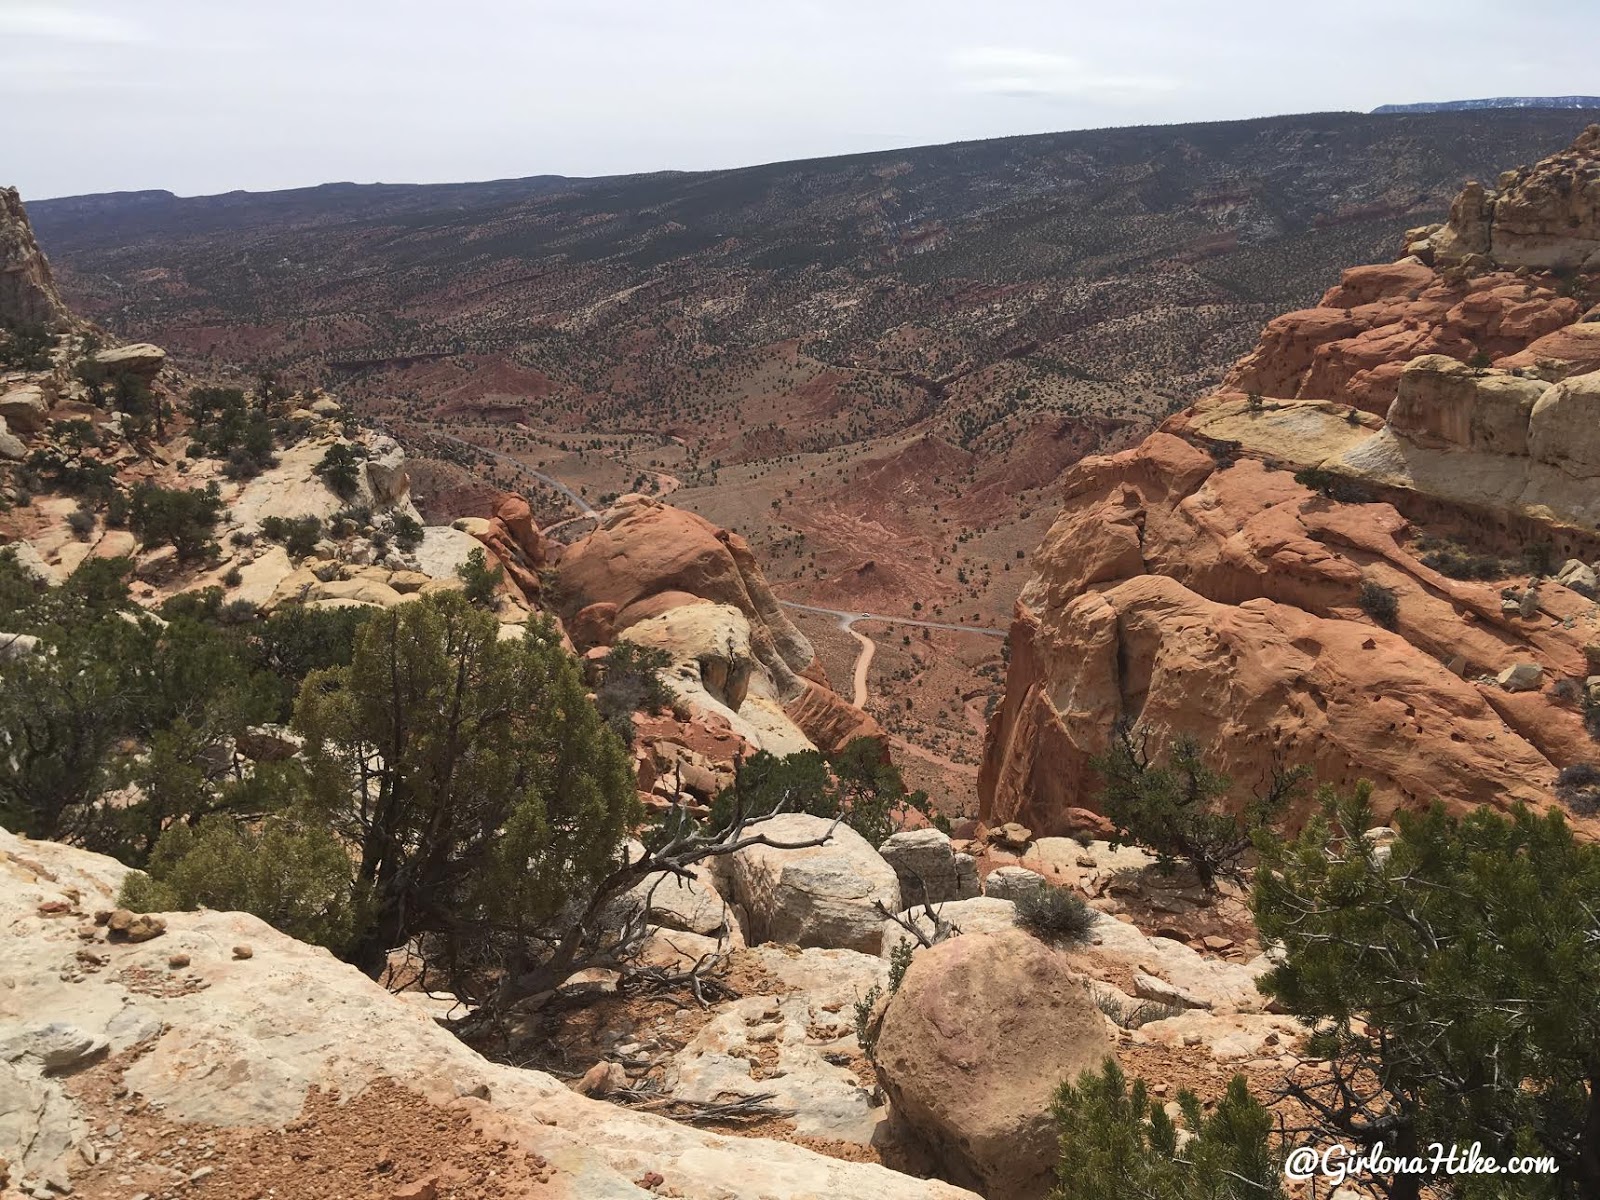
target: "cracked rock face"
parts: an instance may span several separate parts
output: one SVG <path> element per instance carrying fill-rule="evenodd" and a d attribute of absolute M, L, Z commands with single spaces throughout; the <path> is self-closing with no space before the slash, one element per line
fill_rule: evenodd
<path fill-rule="evenodd" d="M 731 881 L 731 897 L 747 913 L 751 943 L 772 942 L 808 947 L 843 948 L 876 955 L 881 945 L 882 908 L 894 913 L 901 909 L 899 883 L 894 871 L 871 845 L 850 827 L 804 814 L 782 814 L 760 825 L 760 832 L 775 842 L 793 844 L 832 834 L 825 844 L 797 850 L 756 844 L 734 854 L 725 868 Z"/>
<path fill-rule="evenodd" d="M 1100 786 L 1088 762 L 1104 750 L 1117 717 L 1138 717 L 1159 745 L 1179 732 L 1193 735 L 1213 762 L 1245 789 L 1262 780 L 1275 752 L 1313 766 L 1319 779 L 1341 787 L 1369 778 L 1381 813 L 1440 799 L 1456 811 L 1520 800 L 1542 809 L 1559 767 L 1591 756 L 1578 709 L 1540 691 L 1508 697 L 1491 678 L 1518 661 L 1540 661 L 1554 674 L 1581 676 L 1591 602 L 1570 588 L 1544 588 L 1537 621 L 1502 611 L 1498 583 L 1450 580 L 1424 565 L 1409 549 L 1407 522 L 1389 504 L 1332 502 L 1252 458 L 1221 467 L 1203 450 L 1160 432 L 1133 450 L 1084 462 L 1067 474 L 1065 507 L 1033 561 L 1037 572 L 1018 602 L 1006 696 L 991 723 L 980 782 L 981 815 L 988 822 L 1019 820 L 1042 834 L 1065 832 L 1069 807 L 1093 802 Z M 1381 627 L 1359 607 L 1362 584 L 1369 578 L 1397 592 L 1399 612 L 1394 630 Z"/>
<path fill-rule="evenodd" d="M 1561 768 L 1594 758 L 1578 706 L 1566 699 L 1589 672 L 1583 647 L 1595 637 L 1590 564 L 1600 557 L 1600 434 L 1600 313 L 1583 294 L 1600 283 L 1600 126 L 1590 128 L 1566 151 L 1460 194 L 1448 225 L 1409 232 L 1404 260 L 1349 269 L 1315 308 L 1276 317 L 1219 388 L 1128 452 L 1085 459 L 1063 476 L 1063 510 L 1032 561 L 1036 572 L 1016 604 L 1006 694 L 989 726 L 979 786 L 981 818 L 1062 834 L 1072 805 L 1093 806 L 1101 786 L 1090 766 L 1119 718 L 1136 719 L 1159 745 L 1188 734 L 1233 781 L 1238 805 L 1281 755 L 1339 788 L 1370 779 L 1381 811 L 1442 801 L 1455 812 L 1518 801 L 1543 809 Z M 1450 578 L 1424 538 L 1501 560 L 1494 580 Z M 1521 552 L 1540 542 L 1578 565 L 1543 592 L 1529 588 Z M 1495 680 L 1517 664 L 1564 688 L 1506 691 Z M 1391 593 L 1398 607 L 1381 625 L 1362 605 L 1372 585 Z M 1298 468 L 1314 468 L 1338 485 L 1313 489 L 1294 481 Z"/>
<path fill-rule="evenodd" d="M 54 330 L 64 329 L 73 322 L 57 290 L 49 264 L 36 242 L 18 192 L 13 188 L 0 188 L 0 321 L 16 325 L 38 325 Z"/>

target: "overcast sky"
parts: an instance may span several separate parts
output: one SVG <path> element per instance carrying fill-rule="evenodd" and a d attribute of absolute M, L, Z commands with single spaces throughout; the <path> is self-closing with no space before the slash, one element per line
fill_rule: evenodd
<path fill-rule="evenodd" d="M 1029 132 L 1372 107 L 1380 103 L 1512 94 L 1600 93 L 1600 3 L 1586 0 L 1095 0 L 445 0 L 0 0 L 0 184 L 15 183 L 27 198 L 158 187 L 184 194 L 289 187 L 337 180 L 419 182 L 717 167 Z"/>

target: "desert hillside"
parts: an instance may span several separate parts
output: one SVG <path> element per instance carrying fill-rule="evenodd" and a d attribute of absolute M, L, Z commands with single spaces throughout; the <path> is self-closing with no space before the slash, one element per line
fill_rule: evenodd
<path fill-rule="evenodd" d="M 417 504 L 431 520 L 490 514 L 496 490 L 527 493 L 541 526 L 581 512 L 555 481 L 597 504 L 630 491 L 660 495 L 746 537 L 785 600 L 1002 631 L 1054 508 L 1054 480 L 1084 455 L 1124 448 L 1219 379 L 1269 318 L 1312 302 L 1349 265 L 1383 259 L 1405 228 L 1442 217 L 1462 183 L 1557 150 L 1584 114 L 1532 109 L 1402 116 L 1331 114 L 1013 138 L 702 173 L 427 186 L 337 184 L 290 192 L 187 198 L 149 192 L 37 202 L 32 215 L 72 303 L 119 334 L 159 342 L 181 365 L 270 372 L 292 387 L 322 386 L 401 441 L 410 454 Z M 997 638 L 878 622 L 856 626 L 878 644 L 866 699 L 875 719 L 917 751 L 915 769 L 951 811 L 969 811 L 985 716 L 999 699 Z M 833 615 L 793 614 L 840 680 L 849 678 L 857 642 Z"/>
<path fill-rule="evenodd" d="M 938 345 L 905 321 L 856 344 L 850 375 L 892 376 L 911 408 L 794 407 L 799 382 L 839 332 L 772 337 L 777 311 L 653 324 L 628 305 L 644 283 L 548 311 L 605 371 L 539 375 L 545 399 L 445 389 L 477 362 L 460 346 L 340 360 L 295 357 L 283 322 L 253 324 L 261 359 L 242 352 L 240 312 L 264 302 L 253 238 L 332 238 L 318 262 L 367 253 L 377 203 L 417 322 L 488 320 L 489 304 L 393 229 L 398 221 L 460 268 L 461 226 L 415 204 L 509 205 L 540 230 L 542 281 L 572 280 L 588 237 L 606 249 L 589 277 L 662 264 L 640 224 L 711 275 L 803 286 L 738 231 L 788 229 L 748 174 L 174 200 L 157 194 L 56 203 L 55 212 L 108 217 L 61 286 L 14 191 L 0 191 L 0 1200 L 345 1200 L 1319 1200 L 1584 1200 L 1599 1193 L 1600 936 L 1600 124 L 1395 229 L 1396 261 L 1346 267 L 1312 305 L 1271 315 L 1232 367 L 1184 354 L 1185 406 L 1126 404 L 1142 341 L 1107 340 L 1122 366 L 1093 419 L 1011 407 L 966 441 L 940 422 L 1065 336 L 1015 343 L 1019 325 L 1085 282 L 1043 255 L 1038 279 L 966 286 Z M 944 233 L 825 269 L 930 296 L 951 282 L 883 282 L 1020 205 L 1107 219 L 1135 239 L 1173 180 L 1209 179 L 1222 157 L 1314 124 L 1324 207 L 1329 160 L 1401 163 L 1376 192 L 1455 169 L 1390 138 L 1487 120 L 1473 150 L 1545 129 L 1546 113 L 1406 118 L 1308 119 L 1081 136 L 1125 155 L 1096 204 L 1074 211 L 1048 188 L 984 208 L 978 176 L 944 178 Z M 716 361 L 770 372 L 733 407 L 714 371 L 681 380 L 693 419 L 674 425 L 628 365 L 722 318 L 751 344 Z M 1492 1193 L 1442 1159 L 1381 1162 L 1345 1181 L 1295 1168 L 1302 1147 L 1368 1152 L 1440 1143 L 1519 1163 Z M 171 308 L 74 311 L 95 255 L 126 265 L 167 245 L 178 258 L 128 277 Z M 706 247 L 671 213 L 713 182 L 751 209 Z M 1286 205 L 1259 277 L 1291 291 L 1308 281 L 1290 251 L 1319 221 Z M 921 183 L 928 151 L 833 163 L 873 175 L 880 203 Z M 647 184 L 658 198 L 624 239 L 586 205 Z M 1106 268 L 1160 289 L 1195 260 L 1121 258 Z M 1430 204 L 1395 192 L 1380 216 L 1346 213 L 1345 234 Z M 507 380 L 527 325 L 508 326 L 493 378 Z M 650 443 L 655 458 L 601 490 L 607 472 Z M 1269 171 L 1244 188 L 1241 212 L 1275 194 Z M 218 342 L 186 343 L 203 308 Z M 762 520 L 713 520 L 721 503 Z M 171 237 L 174 211 L 205 219 Z"/>

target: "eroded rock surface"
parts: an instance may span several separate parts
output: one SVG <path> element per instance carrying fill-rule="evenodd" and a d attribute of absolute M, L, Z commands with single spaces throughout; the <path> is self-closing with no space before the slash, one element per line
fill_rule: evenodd
<path fill-rule="evenodd" d="M 1501 179 L 1498 192 L 1468 187 L 1445 228 L 1413 231 L 1401 262 L 1351 269 L 1315 309 L 1276 318 L 1222 386 L 1129 451 L 1085 459 L 1063 476 L 1063 510 L 1039 550 L 1015 611 L 1006 695 L 990 723 L 979 787 L 982 819 L 1063 834 L 1072 806 L 1094 806 L 1100 783 L 1089 765 L 1118 719 L 1135 719 L 1159 747 L 1178 733 L 1196 737 L 1212 763 L 1232 776 L 1236 806 L 1264 782 L 1274 758 L 1312 765 L 1318 779 L 1342 788 L 1369 778 L 1381 812 L 1442 800 L 1454 811 L 1519 802 L 1545 807 L 1560 769 L 1596 758 L 1580 701 L 1600 623 L 1588 580 L 1600 555 L 1600 369 L 1585 292 L 1600 285 L 1588 246 L 1600 160 L 1600 126 L 1563 153 Z M 1571 567 L 1542 589 L 1523 560 L 1530 546 Z M 1473 572 L 1449 569 L 1449 556 L 1471 554 Z"/>
<path fill-rule="evenodd" d="M 785 613 L 743 539 L 695 515 L 642 495 L 627 495 L 600 516 L 596 530 L 562 550 L 557 567 L 560 612 L 581 651 L 625 640 L 662 649 L 673 659 L 662 679 L 698 718 L 728 725 L 749 745 L 781 755 L 808 749 L 835 751 L 857 736 L 882 738 L 882 730 L 872 718 L 803 673 L 813 666 L 814 649 Z"/>
<path fill-rule="evenodd" d="M 970 1193 L 872 1165 L 827 1158 L 795 1145 L 717 1135 L 578 1095 L 547 1074 L 489 1063 L 438 1026 L 422 1008 L 400 1002 L 356 970 L 245 915 L 212 912 L 168 914 L 166 934 L 152 943 L 120 944 L 96 939 L 93 911 L 110 906 L 125 869 L 102 856 L 0 834 L 0 1042 L 24 1052 L 0 1055 L 0 1153 L 15 1176 L 73 1182 L 155 1170 L 125 1159 L 97 1132 L 128 1118 L 120 1104 L 106 1108 L 76 1099 L 51 1055 L 71 1054 L 78 1080 L 97 1063 L 118 1065 L 126 1085 L 194 1141 L 212 1131 L 253 1127 L 269 1135 L 302 1115 L 310 1088 L 336 1089 L 346 1098 L 395 1084 L 436 1108 L 442 1120 L 459 1111 L 506 1143 L 502 1154 L 535 1154 L 546 1166 L 543 1195 L 581 1200 L 639 1200 L 652 1173 L 690 1200 L 760 1195 L 785 1200 L 824 1196 L 858 1200 L 972 1200 Z M 210 1186 L 225 1195 L 252 1185 L 220 1156 Z M 80 1147 L 97 1136 L 95 1168 Z"/>
<path fill-rule="evenodd" d="M 0 188 L 0 320 L 13 325 L 61 328 L 71 323 L 72 319 L 57 290 L 49 264 L 36 242 L 16 188 Z"/>
<path fill-rule="evenodd" d="M 845 824 L 803 814 L 782 814 L 762 823 L 756 830 L 779 846 L 753 845 L 732 855 L 724 868 L 731 882 L 731 898 L 748 913 L 750 941 L 849 949 L 876 955 L 881 943 L 882 908 L 894 913 L 900 909 L 899 882 L 894 872 L 871 845 Z M 826 843 L 801 849 L 781 848 L 826 836 Z"/>

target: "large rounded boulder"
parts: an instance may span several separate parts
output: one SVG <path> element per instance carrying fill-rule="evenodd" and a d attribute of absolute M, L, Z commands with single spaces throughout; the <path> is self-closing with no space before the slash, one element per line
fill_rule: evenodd
<path fill-rule="evenodd" d="M 879 1081 L 888 1096 L 896 1134 L 925 1153 L 947 1179 L 997 1200 L 1036 1200 L 1050 1191 L 1058 1137 L 1050 1112 L 1058 1085 L 1100 1067 L 1114 1053 L 1107 1028 L 1082 979 L 1058 952 L 1024 933 L 1009 932 L 960 936 L 917 953 L 900 987 L 880 1013 L 874 1057 Z"/>

